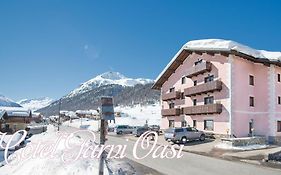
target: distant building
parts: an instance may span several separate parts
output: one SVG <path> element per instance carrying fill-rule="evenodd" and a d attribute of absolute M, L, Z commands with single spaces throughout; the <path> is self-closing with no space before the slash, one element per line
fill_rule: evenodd
<path fill-rule="evenodd" d="M 270 52 L 262 50 L 256 50 L 232 41 L 222 40 L 211 39 L 207 40 L 197 40 L 189 42 L 182 47 L 158 77 L 152 88 L 161 90 L 162 116 L 161 128 L 178 127 L 190 125 L 206 132 L 222 135 L 230 135 L 240 137 L 255 135 L 267 136 L 271 142 L 281 142 L 281 82 L 280 78 L 281 70 L 281 52 Z"/>

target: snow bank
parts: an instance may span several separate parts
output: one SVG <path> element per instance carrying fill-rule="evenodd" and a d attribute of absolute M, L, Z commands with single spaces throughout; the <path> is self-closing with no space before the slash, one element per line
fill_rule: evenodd
<path fill-rule="evenodd" d="M 228 144 L 222 143 L 220 143 L 216 145 L 215 144 L 215 148 L 223 149 L 227 150 L 231 150 L 244 151 L 251 150 L 262 149 L 267 148 L 267 145 L 260 145 L 258 144 L 246 146 L 232 146 Z"/>
<path fill-rule="evenodd" d="M 54 127 L 49 125 L 47 132 L 41 134 L 35 135 L 31 137 L 30 142 L 26 145 L 25 154 L 28 158 L 23 159 L 20 161 L 13 155 L 21 155 L 24 148 L 18 150 L 11 155 L 11 159 L 10 164 L 4 166 L 0 168 L 1 175 L 20 175 L 24 174 L 33 175 L 52 175 L 56 174 L 63 175 L 70 175 L 68 174 L 76 175 L 81 174 L 85 175 L 90 174 L 98 174 L 98 160 L 94 159 L 90 160 L 84 159 L 79 159 L 75 161 L 67 163 L 62 161 L 61 157 L 64 152 L 66 148 L 65 143 L 64 145 L 64 140 L 60 141 L 57 146 L 54 153 L 54 157 L 50 158 L 48 154 L 46 157 L 38 156 L 31 157 L 32 154 L 34 154 L 34 149 L 29 148 L 34 148 L 40 143 L 44 144 L 57 141 L 59 135 L 56 132 Z M 77 151 L 79 151 L 81 142 L 82 142 L 81 138 L 73 137 L 71 144 L 73 144 L 72 149 L 68 150 L 74 153 L 72 154 L 77 154 Z M 106 168 L 105 170 L 105 174 L 109 174 Z"/>
<path fill-rule="evenodd" d="M 93 131 L 98 131 L 99 127 L 99 122 L 100 121 L 86 118 L 81 118 L 83 119 L 76 119 L 71 121 L 73 122 L 68 121 L 64 122 L 64 125 L 73 127 L 83 129 L 87 129 Z"/>

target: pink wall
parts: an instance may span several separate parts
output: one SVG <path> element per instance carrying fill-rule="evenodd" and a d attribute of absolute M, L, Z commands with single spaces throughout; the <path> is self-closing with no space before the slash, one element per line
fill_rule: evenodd
<path fill-rule="evenodd" d="M 226 109 L 229 105 L 229 89 L 228 85 L 229 83 L 228 76 L 228 72 L 229 64 L 226 57 L 219 54 L 216 54 L 213 56 L 207 54 L 199 55 L 194 53 L 190 55 L 183 63 L 175 72 L 175 73 L 171 75 L 167 81 L 163 84 L 161 93 L 167 93 L 171 87 L 175 87 L 175 90 L 183 92 L 185 88 L 193 86 L 193 81 L 196 80 L 198 85 L 204 83 L 204 78 L 208 76 L 208 74 L 214 75 L 216 80 L 218 78 L 222 81 L 223 85 L 222 91 L 218 92 L 211 93 L 199 95 L 191 98 L 187 97 L 185 99 L 185 104 L 180 106 L 183 107 L 188 106 L 192 106 L 192 99 L 195 98 L 197 99 L 197 105 L 204 105 L 204 97 L 209 95 L 213 95 L 216 102 L 220 102 L 223 106 L 223 111 L 221 115 L 209 115 L 187 116 L 169 117 L 170 120 L 176 120 L 176 126 L 180 126 L 182 120 L 185 119 L 191 127 L 192 125 L 192 119 L 197 120 L 197 129 L 204 130 L 204 119 L 210 119 L 214 120 L 214 132 L 221 134 L 226 134 L 226 130 L 228 127 L 228 123 L 229 119 L 228 110 Z M 203 59 L 209 61 L 213 64 L 212 71 L 198 76 L 192 77 L 192 79 L 188 78 L 186 84 L 181 84 L 181 78 L 186 75 L 187 70 L 195 64 L 193 63 L 199 59 Z M 163 117 L 162 124 L 161 128 L 168 128 L 168 119 Z M 163 101 L 163 108 L 166 109 L 168 108 L 168 103 Z M 179 107 L 180 105 L 174 106 Z"/>

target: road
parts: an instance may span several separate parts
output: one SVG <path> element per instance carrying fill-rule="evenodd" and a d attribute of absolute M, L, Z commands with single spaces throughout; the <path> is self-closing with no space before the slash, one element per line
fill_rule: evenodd
<path fill-rule="evenodd" d="M 183 156 L 182 158 L 166 159 L 167 158 L 162 159 L 158 158 L 154 159 L 150 156 L 139 160 L 134 158 L 133 153 L 133 148 L 135 144 L 135 141 L 128 140 L 121 137 L 113 136 L 108 136 L 108 140 L 106 144 L 111 145 L 127 145 L 126 154 L 126 158 L 127 158 L 143 165 L 152 168 L 161 173 L 171 175 L 199 174 L 202 175 L 237 175 L 281 175 L 281 170 L 260 166 L 239 162 L 231 161 L 215 158 L 204 156 L 186 152 L 182 152 Z M 147 154 L 147 150 L 138 149 L 138 154 L 143 155 Z"/>

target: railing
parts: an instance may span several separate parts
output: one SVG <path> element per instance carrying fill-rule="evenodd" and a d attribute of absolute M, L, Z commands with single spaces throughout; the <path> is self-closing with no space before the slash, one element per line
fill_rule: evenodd
<path fill-rule="evenodd" d="M 180 114 L 180 109 L 178 108 L 172 108 L 170 109 L 162 109 L 161 111 L 161 115 L 164 116 L 179 116 Z"/>
<path fill-rule="evenodd" d="M 222 104 L 208 104 L 206 105 L 202 105 L 187 107 L 184 108 L 184 114 L 188 115 L 192 115 L 207 114 L 218 114 L 222 112 Z"/>
<path fill-rule="evenodd" d="M 186 75 L 189 79 L 190 78 L 192 77 L 206 72 L 211 71 L 212 65 L 212 63 L 208 62 L 204 62 L 200 63 L 189 69 L 188 70 L 188 71 Z"/>
<path fill-rule="evenodd" d="M 176 91 L 175 91 L 173 92 L 172 92 L 165 94 L 162 95 L 162 100 L 165 101 L 173 99 L 177 99 L 180 98 L 180 92 Z"/>
<path fill-rule="evenodd" d="M 187 88 L 184 90 L 184 94 L 185 96 L 189 96 L 189 97 L 191 96 L 200 94 L 210 92 L 216 91 L 220 91 L 222 88 L 222 82 L 219 80 L 215 80 L 217 81 L 213 81 L 202 84 L 195 86 Z"/>

